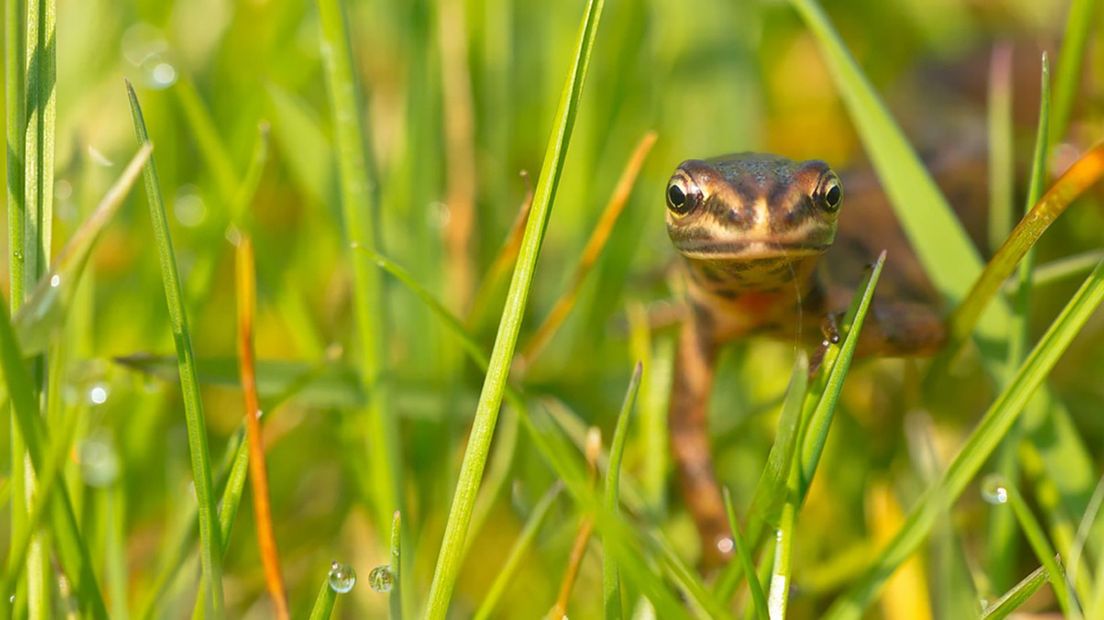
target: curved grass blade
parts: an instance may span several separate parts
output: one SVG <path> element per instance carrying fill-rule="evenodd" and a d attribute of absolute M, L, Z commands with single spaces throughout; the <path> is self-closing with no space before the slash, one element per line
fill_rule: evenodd
<path fill-rule="evenodd" d="M 1048 572 L 1046 568 L 1041 566 L 1031 573 L 994 603 L 985 608 L 981 616 L 981 620 L 1001 620 L 1015 611 L 1036 593 L 1048 579 Z"/>
<path fill-rule="evenodd" d="M 1022 258 L 1057 217 L 1063 213 L 1073 200 L 1104 176 L 1104 142 L 1100 142 L 1081 156 L 1055 183 L 1025 216 L 998 250 L 973 285 L 962 303 L 956 308 L 948 322 L 950 342 L 947 348 L 950 353 L 969 336 L 986 307 Z"/>
<path fill-rule="evenodd" d="M 510 551 L 505 562 L 496 577 L 474 616 L 474 620 L 485 620 L 489 618 L 498 602 L 515 575 L 524 555 L 532 544 L 543 522 L 555 500 L 563 489 L 562 483 L 556 482 L 542 497 L 534 507 L 522 530 Z"/>
<path fill-rule="evenodd" d="M 858 618 L 875 597 L 884 583 L 900 564 L 911 555 L 929 533 L 936 519 L 961 493 L 1011 427 L 1077 333 L 1104 299 L 1104 261 L 1097 267 L 1053 323 L 997 399 L 991 406 L 938 482 L 927 491 L 912 511 L 902 528 L 860 580 L 832 606 L 827 617 L 837 620 Z"/>
<path fill-rule="evenodd" d="M 733 536 L 735 550 L 744 574 L 746 576 L 757 617 L 761 620 L 769 618 L 768 604 L 761 585 L 757 577 L 755 568 L 748 542 L 739 529 L 739 523 L 733 506 L 729 489 L 725 486 L 722 490 L 725 504 L 726 513 Z"/>
<path fill-rule="evenodd" d="M 23 354 L 32 356 L 45 352 L 50 336 L 63 322 L 91 251 L 99 241 L 103 230 L 117 212 L 151 154 L 152 145 L 145 144 L 136 153 L 113 186 L 108 191 L 89 218 L 78 228 L 57 257 L 51 270 L 38 283 L 30 296 L 15 314 L 13 321 Z"/>
<path fill-rule="evenodd" d="M 49 468 L 47 451 L 48 439 L 33 388 L 34 383 L 24 362 L 24 357 L 18 346 L 7 308 L 3 306 L 0 310 L 0 371 L 8 388 L 12 414 L 35 471 L 45 474 Z M 65 485 L 54 485 L 53 505 L 49 511 L 52 522 L 52 536 L 64 570 L 77 585 L 78 596 L 85 611 L 96 618 L 108 618 L 107 612 L 92 568 L 93 564 L 78 527 L 72 502 Z"/>
<path fill-rule="evenodd" d="M 562 169 L 596 35 L 604 0 L 589 0 L 581 26 L 572 67 L 569 72 L 535 192 L 534 201 L 499 327 L 456 488 L 430 589 L 427 611 L 427 618 L 436 619 L 445 617 L 460 565 L 459 558 L 466 536 L 473 506 L 492 438 L 495 424 L 503 396 L 538 256 Z"/>
<path fill-rule="evenodd" d="M 608 534 L 611 551 L 616 555 L 627 580 L 632 582 L 651 601 L 662 618 L 682 618 L 687 616 L 664 582 L 648 568 L 648 564 L 638 542 L 626 524 L 616 516 L 607 514 L 600 499 L 587 482 L 586 475 L 574 458 L 576 453 L 566 442 L 555 425 L 544 415 L 537 417 L 537 423 L 531 417 L 531 412 L 521 394 L 507 382 L 505 386 L 505 399 L 517 413 L 517 417 L 544 460 L 565 483 L 568 490 L 582 511 L 594 513 L 599 533 Z M 405 279 L 398 275 L 405 272 L 386 259 L 376 255 L 376 261 L 385 269 L 392 273 L 430 308 L 459 341 L 471 360 L 486 373 L 489 360 L 455 316 L 418 283 L 409 277 Z M 707 607 L 696 602 L 701 609 Z"/>
<path fill-rule="evenodd" d="M 789 468 L 799 477 L 796 489 L 798 506 L 802 502 L 814 476 L 834 415 L 834 410 L 861 332 L 863 322 L 872 302 L 873 292 L 883 269 L 887 253 L 883 251 L 859 287 L 862 293 L 855 296 L 841 326 L 843 340 L 839 347 L 830 346 L 825 353 L 817 380 L 806 395 L 801 417 L 801 428 L 797 435 L 798 448 L 791 458 L 796 459 L 795 467 Z M 729 600 L 734 592 L 741 572 L 740 563 L 729 563 L 718 580 L 716 590 L 721 600 Z M 752 549 L 756 547 L 767 523 L 764 519 L 750 516 L 745 535 Z M 782 491 L 786 500 L 791 492 L 788 473 L 781 490 L 776 489 L 771 495 Z"/>
<path fill-rule="evenodd" d="M 195 359 L 185 311 L 183 290 L 178 271 L 155 163 L 151 157 L 145 168 L 145 185 L 169 314 L 178 360 L 188 439 L 199 518 L 201 566 L 204 578 L 208 585 L 212 610 L 216 619 L 223 616 L 222 562 L 221 557 L 223 547 L 217 522 L 217 511 L 212 484 L 204 414 L 195 367 Z M 133 87 L 128 80 L 126 87 L 130 101 L 137 140 L 142 145 L 150 143 L 141 109 Z"/>
<path fill-rule="evenodd" d="M 618 515 L 620 507 L 620 470 L 628 428 L 629 419 L 634 408 L 643 370 L 642 362 L 637 362 L 619 413 L 610 447 L 605 484 L 605 507 L 611 514 Z M 603 553 L 603 606 L 606 618 L 621 618 L 623 614 L 619 573 L 616 560 L 611 554 Z"/>
<path fill-rule="evenodd" d="M 990 489 L 996 497 L 1004 496 L 1003 502 L 1009 505 L 1025 537 L 1046 571 L 1054 593 L 1065 618 L 1072 620 L 1078 620 L 1082 617 L 1080 611 L 1068 585 L 1065 572 L 1059 564 L 1053 548 L 1049 542 L 1043 529 L 1017 488 L 1001 476 L 995 476 L 985 480 L 982 484 L 990 484 L 997 488 Z"/>
<path fill-rule="evenodd" d="M 337 594 L 330 585 L 329 573 L 325 578 L 309 615 L 309 620 L 327 620 L 331 617 L 337 598 Z"/>

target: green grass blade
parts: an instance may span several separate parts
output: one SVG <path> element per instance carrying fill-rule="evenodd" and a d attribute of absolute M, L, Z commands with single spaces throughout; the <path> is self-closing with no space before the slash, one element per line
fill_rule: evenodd
<path fill-rule="evenodd" d="M 812 482 L 832 421 L 836 404 L 860 335 L 863 322 L 872 302 L 873 292 L 884 266 L 886 255 L 884 250 L 858 288 L 862 293 L 855 295 L 840 327 L 843 339 L 839 346 L 832 346 L 825 352 L 817 380 L 805 396 L 801 420 L 802 427 L 797 434 L 799 449 L 795 454 L 798 478 L 797 493 L 799 506 Z M 739 563 L 730 563 L 718 580 L 716 589 L 721 600 L 728 600 L 734 592 L 741 569 Z M 768 522 L 751 518 L 746 531 L 747 538 L 754 550 Z M 785 500 L 793 492 L 787 477 L 783 490 Z"/>
<path fill-rule="evenodd" d="M 749 547 L 749 543 L 739 529 L 739 525 L 728 488 L 724 487 L 723 493 L 727 517 L 732 531 L 736 554 L 748 582 L 754 607 L 756 611 L 756 616 L 761 620 L 769 618 L 768 604 L 761 585 L 756 575 L 756 571 Z"/>
<path fill-rule="evenodd" d="M 871 603 L 886 580 L 918 547 L 931 529 L 935 520 L 963 490 L 994 450 L 1075 336 L 1104 298 L 1104 263 L 1100 263 L 1047 331 L 1005 389 L 991 406 L 938 482 L 923 497 L 911 512 L 905 524 L 862 578 L 832 606 L 827 616 L 836 620 L 858 618 L 866 607 Z"/>
<path fill-rule="evenodd" d="M 378 209 L 378 193 L 365 133 L 361 123 L 360 87 L 353 69 L 353 56 L 343 4 L 338 0 L 318 0 L 322 39 L 322 54 L 334 121 L 334 130 L 340 179 L 340 193 L 346 240 L 351 246 L 374 249 L 376 245 L 375 223 Z M 358 339 L 360 368 L 369 396 L 368 406 L 356 428 L 362 433 L 368 450 L 368 462 L 377 526 L 382 537 L 394 511 L 402 509 L 400 440 L 395 416 L 387 415 L 386 385 L 382 379 L 387 329 L 384 297 L 379 273 L 364 256 L 353 253 L 352 260 L 354 285 L 353 300 Z"/>
<path fill-rule="evenodd" d="M 1059 565 L 1053 548 L 1049 542 L 1043 529 L 1032 513 L 1030 508 L 1015 486 L 999 475 L 993 475 L 982 481 L 983 493 L 990 497 L 989 501 L 999 504 L 1008 503 L 1026 539 L 1047 572 L 1053 591 L 1063 612 L 1064 617 L 1073 620 L 1081 618 L 1081 613 L 1067 583 L 1065 571 Z"/>
<path fill-rule="evenodd" d="M 1098 0 L 1072 0 L 1069 5 L 1062 44 L 1058 59 L 1058 67 L 1056 79 L 1053 121 L 1050 127 L 1051 139 L 1056 143 L 1065 138 L 1080 84 L 1083 62 L 1091 30 L 1094 25 L 1099 26 L 1099 17 L 1093 18 L 1098 12 Z"/>
<path fill-rule="evenodd" d="M 105 227 L 113 218 L 140 174 L 151 153 L 152 146 L 144 145 L 132 159 L 120 177 L 108 191 L 94 212 L 75 232 L 57 258 L 51 270 L 37 284 L 27 300 L 14 315 L 13 322 L 23 353 L 32 356 L 45 352 L 51 336 L 62 324 L 75 294 L 89 255 L 98 242 Z"/>
<path fill-rule="evenodd" d="M 925 269 L 944 298 L 953 302 L 963 297 L 982 267 L 981 259 L 938 188 L 923 166 L 919 158 L 830 23 L 827 16 L 815 0 L 790 0 L 818 42 L 839 91 L 895 212 Z"/>
<path fill-rule="evenodd" d="M 331 616 L 336 603 L 337 593 L 330 587 L 329 574 L 327 574 L 323 582 L 314 604 L 310 612 L 309 620 L 328 620 Z"/>
<path fill-rule="evenodd" d="M 1034 595 L 1048 579 L 1048 572 L 1046 568 L 1041 566 L 1027 576 L 999 599 L 985 608 L 981 616 L 981 620 L 1001 620 L 1015 611 Z"/>
<path fill-rule="evenodd" d="M 223 615 L 222 563 L 221 556 L 223 547 L 217 522 L 217 510 L 212 485 L 206 426 L 195 366 L 195 358 L 185 310 L 183 292 L 169 230 L 166 212 L 161 195 L 155 161 L 151 158 L 145 167 L 145 185 L 160 263 L 166 301 L 178 359 L 180 378 L 199 518 L 201 564 L 204 578 L 209 587 L 212 610 L 216 618 Z M 138 143 L 149 144 L 148 134 L 137 96 L 129 81 L 127 85 Z"/>
<path fill-rule="evenodd" d="M 1084 277 L 1100 260 L 1104 259 L 1104 250 L 1090 250 L 1039 264 L 1032 270 L 1030 283 L 1032 288 L 1045 286 L 1071 278 L 1079 276 Z M 1002 288 L 1002 294 L 1014 294 L 1018 289 L 1020 285 L 1018 276 L 1014 276 L 1006 280 Z"/>
<path fill-rule="evenodd" d="M 588 0 L 571 69 L 568 75 L 534 195 L 534 200 L 492 354 L 450 511 L 430 590 L 427 618 L 444 618 L 460 566 L 459 557 L 467 532 L 472 510 L 505 388 L 538 256 L 562 169 L 596 35 L 604 0 Z"/>
<path fill-rule="evenodd" d="M 647 560 L 626 525 L 615 515 L 608 514 L 591 485 L 584 470 L 575 458 L 578 453 L 566 444 L 559 431 L 546 415 L 539 415 L 535 423 L 521 393 L 506 383 L 505 398 L 518 413 L 517 417 L 543 458 L 566 484 L 568 490 L 582 510 L 593 513 L 599 532 L 608 538 L 609 549 L 615 554 L 626 579 L 633 582 L 649 599 L 663 618 L 680 618 L 686 616 L 675 597 L 669 592 L 665 585 L 648 567 Z M 480 369 L 487 373 L 488 360 L 457 318 L 451 313 L 415 280 L 401 277 L 406 272 L 377 255 L 375 260 L 385 269 L 392 273 L 426 304 L 461 343 L 463 349 Z M 709 605 L 698 603 L 699 608 L 705 608 Z"/>
<path fill-rule="evenodd" d="M 620 471 L 628 429 L 629 419 L 634 408 L 643 370 L 643 365 L 639 361 L 635 367 L 618 417 L 610 447 L 605 486 L 605 507 L 612 514 L 618 514 L 620 507 Z M 606 618 L 621 618 L 623 614 L 619 574 L 616 561 L 612 554 L 603 554 L 603 606 Z"/>
<path fill-rule="evenodd" d="M 788 481 L 798 444 L 802 410 L 808 384 L 808 357 L 802 350 L 795 358 L 794 365 L 778 422 L 778 429 L 765 466 L 754 491 L 748 517 L 749 538 L 754 546 L 765 524 L 774 523 L 788 495 Z"/>
<path fill-rule="evenodd" d="M 216 125 L 190 77 L 183 74 L 172 89 L 183 112 L 184 118 L 196 143 L 197 149 L 212 177 L 220 200 L 231 205 L 239 186 L 237 181 L 238 175 L 220 136 L 220 132 Z"/>
<path fill-rule="evenodd" d="M 391 620 L 402 620 L 402 592 L 404 575 L 401 569 L 401 552 L 402 527 L 401 515 L 400 511 L 395 511 L 392 523 L 390 542 L 390 569 L 393 576 L 393 583 L 389 597 L 389 611 Z"/>
<path fill-rule="evenodd" d="M 474 620 L 485 620 L 490 617 L 506 589 L 511 583 L 521 565 L 521 561 L 534 540 L 544 520 L 563 488 L 562 484 L 555 483 L 542 497 L 534 507 L 522 530 L 510 551 L 504 564 L 497 574 L 491 586 L 474 615 Z"/>
<path fill-rule="evenodd" d="M 1094 184 L 1104 173 L 1104 143 L 1098 143 L 1068 169 L 1029 211 L 994 255 L 959 306 L 955 310 L 948 321 L 950 342 L 947 346 L 948 352 L 954 352 L 957 346 L 968 337 L 987 306 L 1023 257 L 1048 228 L 1078 196 Z"/>
<path fill-rule="evenodd" d="M 0 309 L 0 368 L 8 389 L 13 416 L 35 471 L 44 473 L 48 470 L 47 437 L 30 374 L 18 345 L 6 306 Z M 107 613 L 92 568 L 92 561 L 78 528 L 74 510 L 65 485 L 55 485 L 54 504 L 50 510 L 51 526 L 54 542 L 64 568 L 77 585 L 77 594 L 85 611 L 96 618 L 107 618 Z"/>

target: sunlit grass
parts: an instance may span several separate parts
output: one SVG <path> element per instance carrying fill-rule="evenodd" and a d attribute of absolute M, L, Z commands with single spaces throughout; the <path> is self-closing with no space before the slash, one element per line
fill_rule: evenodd
<path fill-rule="evenodd" d="M 0 406 L 12 413 L 0 489 L 6 559 L 0 587 L 1 617 L 277 617 L 284 594 L 290 618 L 535 617 L 554 609 L 571 617 L 897 617 L 910 611 L 1006 617 L 1017 612 L 1093 616 L 1104 608 L 1104 519 L 1100 519 L 1100 374 L 1104 365 L 1096 308 L 1104 296 L 1100 242 L 1101 108 L 1090 92 L 1102 74 L 1092 43 L 1100 2 L 1074 0 L 1055 12 L 999 1 L 994 9 L 1034 34 L 1023 43 L 959 3 L 765 2 L 647 0 L 638 2 L 504 0 L 432 2 L 105 3 L 10 0 L 4 5 L 8 312 L 0 314 Z M 818 352 L 757 337 L 725 347 L 711 404 L 713 454 L 734 536 L 730 565 L 703 572 L 701 546 L 672 476 L 665 417 L 685 285 L 664 228 L 663 185 L 677 162 L 747 149 L 826 160 L 849 180 L 873 169 L 939 297 L 951 331 L 949 346 L 933 360 L 860 360 L 861 325 L 888 320 L 878 303 L 899 294 L 906 247 L 863 248 L 850 278 L 831 291 L 842 339 Z M 992 210 L 971 213 L 934 163 L 950 141 L 968 141 L 973 128 L 988 132 L 989 178 L 964 179 Z M 1002 473 L 1006 502 L 989 503 L 981 477 Z M 902 582 L 914 586 L 915 610 L 888 601 Z M 262 415 L 246 440 L 242 392 Z M 255 487 L 250 460 L 266 463 L 268 484 Z M 901 507 L 896 518 L 869 509 L 878 500 Z M 1040 108 L 1032 90 L 1044 46 Z M 146 193 L 126 191 L 144 169 Z M 992 62 L 988 94 L 975 83 Z M 882 587 L 907 562 L 907 580 Z"/>

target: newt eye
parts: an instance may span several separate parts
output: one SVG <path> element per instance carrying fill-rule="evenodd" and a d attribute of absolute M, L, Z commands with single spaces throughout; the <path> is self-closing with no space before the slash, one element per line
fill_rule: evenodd
<path fill-rule="evenodd" d="M 667 190 L 667 205 L 670 210 L 679 215 L 684 215 L 696 207 L 701 202 L 701 191 L 689 180 L 677 176 L 669 182 Z"/>
<path fill-rule="evenodd" d="M 834 172 L 829 172 L 822 177 L 814 196 L 817 203 L 828 212 L 836 212 L 841 206 L 843 197 L 841 184 L 838 176 Z"/>

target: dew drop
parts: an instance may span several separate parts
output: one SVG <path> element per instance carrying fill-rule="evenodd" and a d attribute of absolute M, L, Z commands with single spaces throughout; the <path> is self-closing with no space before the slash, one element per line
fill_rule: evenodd
<path fill-rule="evenodd" d="M 54 288 L 58 288 L 61 283 L 61 276 L 58 274 L 53 274 L 50 279 L 50 286 Z"/>
<path fill-rule="evenodd" d="M 733 551 L 734 547 L 734 542 L 732 538 L 726 536 L 718 539 L 716 543 L 716 546 L 719 551 L 724 554 L 727 554 Z"/>
<path fill-rule="evenodd" d="M 175 217 L 180 224 L 187 227 L 196 227 L 203 223 L 207 214 L 206 205 L 197 187 L 189 184 L 181 187 L 177 190 L 173 206 L 173 210 Z"/>
<path fill-rule="evenodd" d="M 354 586 L 356 582 L 356 575 L 354 569 L 350 566 L 335 561 L 332 563 L 328 578 L 328 582 L 331 589 L 336 592 L 343 594 L 349 592 Z M 370 580 L 375 574 L 374 570 L 370 576 Z"/>
<path fill-rule="evenodd" d="M 177 71 L 173 65 L 163 60 L 156 60 L 149 69 L 149 78 L 152 85 L 157 88 L 166 88 L 175 83 L 177 76 Z"/>
<path fill-rule="evenodd" d="M 369 575 L 369 586 L 373 591 L 381 593 L 387 593 L 392 589 L 394 581 L 394 576 L 389 565 L 384 564 L 373 568 Z"/>
<path fill-rule="evenodd" d="M 107 385 L 103 383 L 96 383 L 89 389 L 88 396 L 88 401 L 94 405 L 102 405 L 107 401 L 109 394 L 109 390 Z"/>
<path fill-rule="evenodd" d="M 23 260 L 24 255 L 22 251 L 21 250 L 17 250 L 14 252 L 14 256 L 16 260 Z"/>
<path fill-rule="evenodd" d="M 998 475 L 989 475 L 982 481 L 981 488 L 981 494 L 983 499 L 988 503 L 995 505 L 999 505 L 1007 503 L 1008 499 L 1008 491 L 1004 484 L 1003 478 Z"/>

